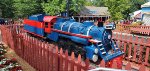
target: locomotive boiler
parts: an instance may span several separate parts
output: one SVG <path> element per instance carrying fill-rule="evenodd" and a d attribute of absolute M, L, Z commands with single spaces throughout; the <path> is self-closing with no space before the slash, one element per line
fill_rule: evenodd
<path fill-rule="evenodd" d="M 79 44 L 83 44 L 82 49 L 85 50 L 85 57 L 88 58 L 94 62 L 98 61 L 98 58 L 100 58 L 107 62 L 113 59 L 122 55 L 123 55 L 123 52 L 119 49 L 117 45 L 112 39 L 112 30 L 115 29 L 115 25 L 111 23 L 107 25 L 99 27 L 94 25 L 94 22 L 90 21 L 86 21 L 82 23 L 77 22 L 73 19 L 68 18 L 64 18 L 53 16 L 46 16 L 39 14 L 40 15 L 35 15 L 31 16 L 27 19 L 24 20 L 24 28 L 27 32 L 35 35 L 41 37 L 47 38 L 56 42 L 57 42 L 62 38 L 68 39 L 75 43 Z M 72 46 L 71 48 L 73 48 Z"/>

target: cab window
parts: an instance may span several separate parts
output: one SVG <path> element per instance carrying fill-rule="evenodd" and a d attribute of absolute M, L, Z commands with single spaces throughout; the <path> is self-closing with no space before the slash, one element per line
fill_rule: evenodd
<path fill-rule="evenodd" d="M 53 28 L 54 23 L 52 21 L 51 24 L 51 28 Z"/>
<path fill-rule="evenodd" d="M 45 28 L 48 28 L 48 22 L 45 22 Z"/>

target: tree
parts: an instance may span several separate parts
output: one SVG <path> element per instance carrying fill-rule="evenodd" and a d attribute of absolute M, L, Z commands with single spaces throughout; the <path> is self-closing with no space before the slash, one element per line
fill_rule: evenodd
<path fill-rule="evenodd" d="M 105 1 L 103 0 L 93 0 L 93 2 L 92 2 L 94 6 L 103 7 L 105 6 Z"/>
<path fill-rule="evenodd" d="M 149 0 L 123 0 L 125 1 L 121 0 L 93 0 L 93 5 L 96 6 L 104 6 L 109 7 L 110 14 L 112 15 L 112 19 L 116 20 L 123 19 L 123 18 L 126 19 L 129 17 L 129 13 L 131 13 L 137 10 L 140 10 L 142 4 L 143 4 Z"/>
<path fill-rule="evenodd" d="M 125 11 L 123 13 L 126 19 L 130 17 L 129 14 L 129 13 L 133 13 L 133 12 L 141 9 L 141 5 L 147 2 L 147 0 L 131 0 L 130 3 L 131 7 L 130 5 L 130 8 L 129 8 Z"/>
<path fill-rule="evenodd" d="M 46 14 L 53 15 L 60 14 L 62 12 L 66 11 L 66 0 L 48 0 L 48 2 L 46 3 L 42 3 L 43 10 Z M 77 12 L 82 8 L 80 7 L 82 7 L 86 4 L 90 4 L 88 3 L 87 3 L 83 0 L 69 0 L 70 2 L 70 10 Z"/>
<path fill-rule="evenodd" d="M 0 0 L 0 7 L 1 13 L 1 17 L 6 18 L 13 18 L 14 14 L 13 12 L 14 10 L 13 5 L 13 1 L 11 0 Z"/>
<path fill-rule="evenodd" d="M 114 0 L 104 0 L 105 4 L 105 7 L 106 5 L 109 9 L 109 11 L 111 15 L 111 19 L 113 20 L 117 20 L 124 19 L 125 15 L 123 14 L 126 10 L 130 8 L 131 4 L 130 5 L 130 0 L 116 0 L 118 1 Z"/>
<path fill-rule="evenodd" d="M 60 13 L 59 12 L 64 10 L 65 6 L 64 4 L 66 3 L 64 1 L 54 0 L 50 1 L 52 0 L 50 0 L 46 3 L 42 3 L 43 10 L 46 14 L 53 15 Z"/>
<path fill-rule="evenodd" d="M 147 2 L 147 0 L 131 0 L 130 4 L 131 2 L 131 7 L 129 9 L 130 12 L 133 12 L 141 9 L 141 5 Z"/>
<path fill-rule="evenodd" d="M 41 2 L 43 1 L 39 0 L 14 0 L 14 6 L 15 10 L 14 14 L 15 12 L 15 17 L 19 18 L 17 17 L 21 18 L 26 17 L 33 14 L 40 13 L 44 13 L 42 11 Z"/>

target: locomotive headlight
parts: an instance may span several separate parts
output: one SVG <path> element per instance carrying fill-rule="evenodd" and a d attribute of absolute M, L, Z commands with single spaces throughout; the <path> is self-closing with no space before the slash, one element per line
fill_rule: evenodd
<path fill-rule="evenodd" d="M 98 52 L 98 48 L 95 48 L 94 52 L 97 54 Z"/>
<path fill-rule="evenodd" d="M 108 35 L 108 39 L 111 39 L 111 35 Z"/>
<path fill-rule="evenodd" d="M 93 55 L 92 59 L 94 63 L 95 62 L 98 60 L 98 56 L 97 55 Z"/>

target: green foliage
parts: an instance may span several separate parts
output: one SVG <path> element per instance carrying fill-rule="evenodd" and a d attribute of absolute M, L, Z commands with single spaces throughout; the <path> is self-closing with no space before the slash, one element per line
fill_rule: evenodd
<path fill-rule="evenodd" d="M 113 20 L 117 20 L 124 19 L 124 15 L 123 14 L 126 10 L 130 8 L 131 4 L 130 6 L 130 0 L 116 0 L 118 1 L 114 0 L 106 0 L 104 1 L 105 3 L 105 7 L 106 5 L 109 9 L 109 11 L 111 15 L 111 19 Z"/>
<path fill-rule="evenodd" d="M 71 4 L 70 9 L 76 12 L 80 11 L 82 7 L 86 5 L 87 4 L 91 4 L 84 0 L 70 0 L 71 2 Z"/>
<path fill-rule="evenodd" d="M 13 9 L 13 1 L 11 0 L 0 0 L 0 5 L 1 13 L 1 17 L 6 18 L 12 18 L 14 16 Z"/>
<path fill-rule="evenodd" d="M 43 10 L 46 14 L 53 15 L 60 14 L 58 13 L 66 11 L 66 0 L 50 0 L 46 3 L 42 3 Z M 89 4 L 91 3 L 87 3 L 83 0 L 69 0 L 70 2 L 70 10 L 75 11 L 76 12 L 80 10 L 82 6 L 83 7 L 85 4 Z"/>
<path fill-rule="evenodd" d="M 123 12 L 124 16 L 124 18 L 129 18 L 129 13 L 132 13 L 133 12 L 141 9 L 141 5 L 147 2 L 147 0 L 132 0 L 128 3 L 130 3 L 130 8 L 129 8 L 125 11 Z"/>
<path fill-rule="evenodd" d="M 93 0 L 93 5 L 98 6 L 105 6 L 109 8 L 109 12 L 110 12 L 112 18 L 110 19 L 112 20 L 116 20 L 125 19 L 129 17 L 129 13 L 131 13 L 135 11 L 140 9 L 142 4 L 146 3 L 148 1 L 146 0 Z"/>
<path fill-rule="evenodd" d="M 130 9 L 132 12 L 137 10 L 141 9 L 141 5 L 147 2 L 147 0 L 131 0 L 130 4 L 131 2 L 131 8 Z"/>
<path fill-rule="evenodd" d="M 94 4 L 91 2 L 87 2 L 89 1 L 85 2 L 85 6 L 92 6 Z"/>
<path fill-rule="evenodd" d="M 53 15 L 60 13 L 61 11 L 65 11 L 64 10 L 66 6 L 65 7 L 66 2 L 58 0 L 51 0 L 53 1 L 50 0 L 46 3 L 42 3 L 43 10 L 46 14 Z"/>
<path fill-rule="evenodd" d="M 29 15 L 39 13 L 41 10 L 42 12 L 42 10 L 40 2 L 39 4 L 40 0 L 14 0 L 14 4 L 15 12 L 14 10 L 15 16 L 16 17 L 20 17 L 21 18 L 29 16 Z"/>
<path fill-rule="evenodd" d="M 105 6 L 105 0 L 94 0 L 93 3 L 94 6 L 98 6 L 99 7 L 100 6 L 101 7 Z"/>
<path fill-rule="evenodd" d="M 0 0 L 0 16 L 4 18 L 12 18 L 14 17 L 19 18 L 23 18 L 33 14 L 41 13 L 45 12 L 47 14 L 52 15 L 56 15 L 61 13 L 62 12 L 66 11 L 66 0 Z M 140 9 L 140 6 L 146 2 L 148 0 L 94 0 L 91 2 L 92 1 L 80 0 L 69 0 L 70 2 L 70 10 L 76 12 L 80 11 L 83 6 L 93 6 L 91 5 L 98 6 L 105 6 L 109 8 L 110 15 L 112 16 L 111 20 L 118 20 L 127 18 L 129 15 L 129 13 L 131 13 L 135 11 Z"/>

